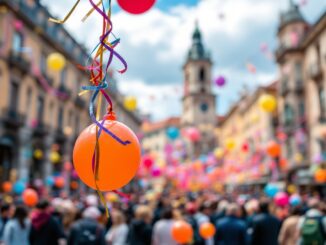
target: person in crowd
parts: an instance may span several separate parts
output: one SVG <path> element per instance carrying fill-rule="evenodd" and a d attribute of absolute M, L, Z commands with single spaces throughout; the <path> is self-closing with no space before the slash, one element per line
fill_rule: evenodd
<path fill-rule="evenodd" d="M 2 239 L 4 230 L 5 227 L 7 222 L 9 221 L 11 214 L 11 206 L 8 204 L 3 204 L 0 209 L 1 213 L 0 220 L 0 241 L 4 240 Z"/>
<path fill-rule="evenodd" d="M 171 230 L 173 225 L 174 220 L 173 219 L 173 209 L 170 207 L 166 207 L 162 210 L 161 215 L 161 219 L 155 223 L 153 230 L 153 235 L 152 244 L 155 245 L 177 245 L 177 244 L 173 239 L 171 234 Z"/>
<path fill-rule="evenodd" d="M 200 230 L 199 229 L 201 224 L 205 223 L 210 222 L 210 217 L 211 213 L 210 206 L 211 204 L 208 202 L 204 202 L 200 205 L 199 209 L 194 216 L 194 217 L 196 224 L 196 229 Z M 213 238 L 205 240 L 199 236 L 199 237 L 197 236 L 195 241 L 195 245 L 209 245 L 213 244 Z M 197 230 L 195 230 L 195 235 L 197 232 Z"/>
<path fill-rule="evenodd" d="M 105 231 L 103 226 L 98 223 L 98 219 L 100 218 L 101 214 L 97 207 L 91 206 L 83 210 L 82 218 L 72 225 L 70 233 L 68 239 L 68 245 L 104 245 L 105 243 Z"/>
<path fill-rule="evenodd" d="M 13 218 L 7 222 L 5 226 L 3 236 L 3 240 L 5 245 L 29 245 L 28 239 L 30 230 L 30 223 L 27 217 L 28 214 L 26 208 L 23 206 L 17 206 L 15 210 Z"/>
<path fill-rule="evenodd" d="M 148 206 L 144 205 L 138 205 L 140 206 L 136 207 L 135 213 L 135 217 L 131 223 L 129 229 L 128 240 L 128 244 L 131 245 L 149 245 L 151 244 L 152 234 L 152 228 L 151 224 L 152 220 L 152 212 L 150 208 Z"/>
<path fill-rule="evenodd" d="M 298 244 L 298 237 L 297 228 L 300 217 L 302 213 L 301 209 L 302 210 L 301 206 L 295 206 L 291 208 L 290 212 L 290 216 L 286 218 L 282 225 L 279 235 L 278 239 L 279 243 L 279 245 L 294 245 Z"/>
<path fill-rule="evenodd" d="M 305 245 L 311 244 L 318 245 L 324 245 L 326 242 L 326 218 L 325 213 L 322 212 L 322 204 L 317 198 L 312 198 L 308 203 L 308 210 L 302 218 L 300 218 L 298 226 L 298 233 L 300 237 L 300 244 Z"/>
<path fill-rule="evenodd" d="M 31 230 L 29 236 L 29 241 L 31 245 L 58 245 L 65 237 L 62 226 L 58 223 L 56 219 L 52 217 L 49 210 L 50 208 L 48 201 L 43 200 L 38 203 L 35 211 L 31 215 Z"/>
<path fill-rule="evenodd" d="M 129 229 L 126 223 L 125 222 L 125 218 L 122 212 L 117 210 L 111 213 L 112 226 L 111 227 L 107 233 L 105 238 L 108 245 L 125 245 L 127 242 L 127 238 Z"/>
<path fill-rule="evenodd" d="M 226 210 L 226 215 L 225 217 L 218 220 L 216 224 L 215 245 L 225 245 L 223 244 L 241 245 L 246 244 L 247 239 L 246 238 L 246 226 L 245 222 L 240 219 L 239 218 L 240 208 L 236 203 L 233 203 L 229 204 Z"/>
<path fill-rule="evenodd" d="M 259 214 L 258 214 L 253 218 L 252 223 L 253 231 L 251 240 L 251 244 L 254 245 L 262 245 L 260 244 L 269 245 L 277 245 L 278 243 L 278 236 L 280 229 L 281 225 L 281 221 L 279 220 L 269 212 L 269 200 L 265 199 L 264 199 L 260 201 L 259 206 Z"/>

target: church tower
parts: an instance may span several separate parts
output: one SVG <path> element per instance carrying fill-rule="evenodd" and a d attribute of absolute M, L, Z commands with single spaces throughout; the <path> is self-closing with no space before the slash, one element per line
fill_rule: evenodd
<path fill-rule="evenodd" d="M 212 67 L 212 62 L 208 53 L 205 49 L 202 40 L 201 32 L 197 22 L 192 37 L 192 44 L 188 53 L 187 59 L 183 68 L 184 74 L 184 93 L 182 101 L 183 105 L 183 110 L 181 118 L 181 123 L 183 127 L 195 127 L 199 129 L 201 133 L 201 138 L 200 142 L 196 143 L 192 146 L 192 155 L 195 156 L 206 153 L 213 149 L 215 142 L 213 130 L 214 130 L 216 123 L 216 108 L 215 104 L 216 98 L 212 91 L 212 77 L 211 73 Z"/>

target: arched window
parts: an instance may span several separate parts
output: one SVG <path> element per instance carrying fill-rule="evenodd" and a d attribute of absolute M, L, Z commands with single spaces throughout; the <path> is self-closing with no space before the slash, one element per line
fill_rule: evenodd
<path fill-rule="evenodd" d="M 206 81 L 205 80 L 206 74 L 205 75 L 205 70 L 202 66 L 202 68 L 200 68 L 199 75 L 199 80 L 202 82 Z"/>

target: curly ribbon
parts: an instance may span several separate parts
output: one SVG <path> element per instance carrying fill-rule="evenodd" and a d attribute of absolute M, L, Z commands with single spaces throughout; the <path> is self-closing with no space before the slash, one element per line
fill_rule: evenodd
<path fill-rule="evenodd" d="M 122 63 L 123 68 L 117 72 L 124 73 L 128 67 L 126 62 L 121 55 L 113 49 L 119 44 L 120 39 L 115 37 L 115 36 L 112 32 L 113 27 L 110 19 L 111 15 L 111 0 L 109 0 L 109 6 L 106 15 L 106 11 L 103 0 L 99 1 L 96 5 L 92 0 L 89 1 L 93 8 L 87 12 L 81 21 L 84 21 L 95 11 L 101 15 L 103 20 L 102 31 L 99 42 L 95 47 L 89 56 L 86 63 L 87 65 L 91 59 L 91 65 L 82 66 L 78 65 L 78 68 L 90 72 L 91 76 L 89 81 L 93 84 L 89 86 L 81 86 L 82 92 L 78 94 L 81 95 L 89 91 L 93 91 L 93 92 L 89 106 L 89 113 L 92 120 L 96 125 L 96 141 L 92 158 L 92 168 L 97 192 L 101 201 L 105 208 L 107 216 L 109 216 L 108 210 L 105 199 L 98 187 L 100 156 L 99 138 L 102 132 L 103 131 L 119 143 L 125 146 L 131 143 L 131 142 L 127 140 L 125 141 L 121 139 L 111 131 L 104 127 L 105 119 L 99 122 L 100 116 L 100 110 L 103 96 L 109 104 L 109 113 L 113 113 L 113 104 L 105 89 L 108 88 L 108 84 L 106 80 L 109 67 L 115 57 Z M 72 14 L 80 2 L 80 0 L 78 0 L 62 21 L 51 18 L 49 20 L 56 23 L 62 24 L 66 22 Z M 104 69 L 103 68 L 103 57 L 105 52 L 109 52 L 110 54 Z M 119 195 L 129 199 L 129 196 L 117 191 L 113 191 Z M 94 111 L 94 104 L 97 98 L 97 110 L 95 115 Z M 109 37 L 111 33 L 115 40 L 109 43 Z M 96 54 L 92 59 L 92 56 L 96 50 Z M 99 9 L 102 4 L 103 10 Z"/>

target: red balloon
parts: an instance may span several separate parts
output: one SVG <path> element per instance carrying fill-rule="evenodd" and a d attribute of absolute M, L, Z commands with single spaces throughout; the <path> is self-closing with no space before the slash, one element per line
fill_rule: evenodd
<path fill-rule="evenodd" d="M 242 147 L 242 151 L 247 152 L 249 149 L 249 144 L 247 143 L 243 143 Z"/>
<path fill-rule="evenodd" d="M 59 176 L 55 178 L 55 186 L 58 188 L 63 188 L 65 184 L 65 179 L 63 177 Z"/>
<path fill-rule="evenodd" d="M 274 141 L 272 141 L 268 143 L 267 147 L 266 151 L 267 149 L 267 154 L 271 157 L 275 158 L 280 156 L 281 152 L 281 148 L 279 144 Z"/>
<path fill-rule="evenodd" d="M 32 189 L 27 189 L 23 192 L 22 197 L 23 201 L 26 205 L 31 207 L 32 206 L 36 205 L 38 201 L 39 200 L 38 195 L 36 191 Z"/>
<path fill-rule="evenodd" d="M 143 156 L 143 163 L 146 168 L 149 169 L 152 167 L 154 162 L 152 158 L 150 157 L 152 156 L 147 155 L 145 156 Z"/>
<path fill-rule="evenodd" d="M 141 14 L 147 11 L 154 5 L 155 1 L 156 0 L 117 0 L 118 3 L 121 8 L 127 12 L 133 14 Z"/>

